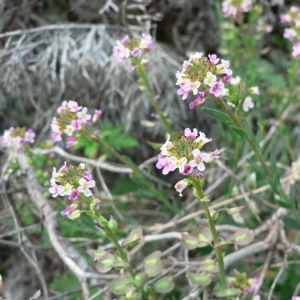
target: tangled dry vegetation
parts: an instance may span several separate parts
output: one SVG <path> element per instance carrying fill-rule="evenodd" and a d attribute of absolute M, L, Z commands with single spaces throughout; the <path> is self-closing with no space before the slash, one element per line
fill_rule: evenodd
<path fill-rule="evenodd" d="M 141 120 L 148 119 L 152 112 L 151 107 L 134 76 L 128 76 L 129 65 L 118 63 L 112 56 L 112 47 L 129 29 L 134 35 L 145 30 L 160 38 L 150 56 L 148 66 L 152 75 L 151 82 L 162 99 L 162 109 L 168 111 L 176 130 L 192 126 L 202 128 L 209 135 L 215 131 L 211 119 L 205 119 L 196 112 L 190 111 L 185 103 L 178 100 L 174 87 L 174 73 L 181 68 L 182 57 L 189 51 L 197 49 L 209 52 L 218 48 L 219 44 L 217 23 L 214 14 L 214 1 L 179 0 L 117 1 L 109 0 L 95 1 L 91 0 L 61 1 L 0 0 L 0 13 L 3 17 L 0 27 L 0 117 L 2 131 L 10 126 L 31 126 L 38 134 L 37 142 L 41 142 L 49 133 L 49 127 L 54 113 L 63 99 L 71 99 L 91 108 L 102 108 L 105 117 L 118 124 L 138 140 L 164 138 L 160 128 L 148 129 L 141 126 Z M 40 288 L 45 299 L 61 299 L 69 294 L 56 294 L 49 289 L 49 283 L 63 274 L 72 271 L 78 279 L 85 299 L 96 299 L 102 293 L 108 300 L 113 298 L 104 284 L 117 275 L 100 275 L 86 257 L 86 249 L 101 245 L 103 239 L 92 239 L 88 237 L 64 238 L 56 217 L 57 209 L 55 202 L 44 197 L 45 187 L 41 186 L 24 156 L 20 156 L 21 176 L 8 186 L 2 182 L 0 205 L 0 269 L 8 270 L 2 295 L 8 299 L 28 299 Z M 185 217 L 170 219 L 169 215 L 159 212 L 153 217 L 154 203 L 141 202 L 142 206 L 121 216 L 124 220 L 129 213 L 144 221 L 144 243 L 133 249 L 130 254 L 138 256 L 143 246 L 151 242 L 160 243 L 166 272 L 175 278 L 197 267 L 197 263 L 189 258 L 186 251 L 180 248 L 180 233 L 188 229 L 187 221 L 193 219 L 200 222 L 202 212 L 195 208 L 196 202 L 191 194 L 186 201 Z M 274 209 L 273 214 L 255 229 L 256 242 L 225 257 L 225 263 L 227 268 L 243 258 L 259 254 L 257 260 L 264 261 L 260 277 L 262 284 L 271 261 L 285 265 L 287 252 L 295 250 L 300 254 L 300 247 L 287 239 L 281 218 L 288 213 L 284 208 Z M 233 203 L 250 195 L 254 198 L 269 186 L 251 191 L 242 185 L 238 195 L 225 201 L 222 195 L 222 183 L 225 177 L 236 176 L 221 163 L 217 169 L 211 169 L 208 173 L 211 184 L 207 193 L 219 197 L 212 207 Z M 103 197 L 107 199 L 103 206 L 109 206 L 111 197 L 100 171 L 112 167 L 109 163 L 89 161 L 94 167 L 99 168 L 98 179 L 104 191 Z M 26 207 L 34 224 L 26 226 L 18 213 Z M 57 154 L 64 159 L 83 161 L 81 157 L 71 156 L 59 148 L 55 148 Z M 226 237 L 236 230 L 236 226 L 224 225 L 217 228 Z M 147 147 L 138 149 L 140 162 L 149 157 L 151 151 Z M 10 156 L 2 148 L 2 178 Z M 197 299 L 200 289 L 194 287 L 190 281 L 191 293 L 184 299 Z M 295 176 L 289 168 L 283 180 L 287 188 Z M 91 298 L 90 287 L 101 287 Z M 270 139 L 275 128 L 271 127 L 264 143 Z M 172 232 L 162 233 L 172 228 Z M 106 245 L 105 250 L 113 246 Z"/>

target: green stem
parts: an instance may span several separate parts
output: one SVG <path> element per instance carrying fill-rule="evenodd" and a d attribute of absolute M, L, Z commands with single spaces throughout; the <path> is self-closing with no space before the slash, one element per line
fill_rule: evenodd
<path fill-rule="evenodd" d="M 124 250 L 119 243 L 114 233 L 110 228 L 106 226 L 106 227 L 103 228 L 105 232 L 109 238 L 116 248 L 119 255 L 122 260 L 128 264 L 128 265 L 126 268 L 133 280 L 135 280 L 135 277 L 136 275 L 133 268 L 132 267 L 129 262 L 126 254 Z"/>
<path fill-rule="evenodd" d="M 267 165 L 260 151 L 255 143 L 251 137 L 247 135 L 246 139 L 251 148 L 254 152 L 256 156 L 260 162 L 265 171 L 270 178 L 273 178 L 273 173 L 269 167 Z M 231 119 L 233 121 L 234 125 L 241 129 L 244 129 L 244 127 L 240 120 L 235 115 L 224 102 L 221 98 L 217 100 L 218 104 L 224 109 Z"/>
<path fill-rule="evenodd" d="M 199 197 L 199 202 L 201 202 L 205 215 L 208 220 L 210 230 L 213 237 L 213 239 L 215 247 L 215 251 L 218 263 L 219 269 L 219 276 L 222 288 L 226 288 L 226 276 L 223 257 L 222 253 L 222 249 L 221 246 L 216 246 L 219 242 L 218 235 L 215 226 L 214 221 L 210 213 L 209 206 L 208 208 L 208 203 L 204 201 L 201 201 L 201 199 L 205 198 L 202 187 L 199 181 L 194 181 L 194 186 L 196 190 Z"/>
<path fill-rule="evenodd" d="M 268 178 L 269 178 L 273 183 L 274 179 L 273 173 L 266 163 L 266 162 L 263 157 L 260 150 L 253 139 L 248 135 L 247 135 L 246 139 L 249 145 L 254 152 L 256 156 L 264 170 Z M 218 104 L 224 109 L 231 119 L 235 126 L 239 128 L 244 130 L 244 127 L 242 123 L 238 117 L 233 113 L 221 98 L 217 100 Z M 281 186 L 277 186 L 276 191 L 285 201 L 289 201 L 286 195 Z"/>
<path fill-rule="evenodd" d="M 141 62 L 139 58 L 134 58 L 133 60 L 137 67 L 137 72 L 140 76 L 150 97 L 151 102 L 155 109 L 159 119 L 161 122 L 166 132 L 166 133 L 171 134 L 171 126 L 170 122 L 165 116 L 159 105 L 158 100 L 157 102 L 156 96 L 150 85 L 149 81 L 145 73 L 145 69 Z"/>

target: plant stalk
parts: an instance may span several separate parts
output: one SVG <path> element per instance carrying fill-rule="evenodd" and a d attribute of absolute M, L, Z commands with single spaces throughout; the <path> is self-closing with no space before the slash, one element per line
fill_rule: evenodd
<path fill-rule="evenodd" d="M 140 76 L 144 83 L 147 91 L 150 97 L 151 102 L 154 107 L 163 126 L 167 134 L 171 134 L 171 129 L 170 122 L 165 116 L 159 105 L 154 92 L 151 87 L 148 79 L 145 73 L 145 69 L 141 62 L 138 58 L 134 59 L 133 60 L 137 67 L 137 72 Z"/>
<path fill-rule="evenodd" d="M 210 213 L 209 207 L 207 202 L 201 201 L 205 196 L 201 185 L 199 181 L 194 181 L 194 186 L 196 190 L 199 197 L 199 202 L 201 202 L 205 215 L 208 220 L 210 230 L 213 237 L 213 239 L 215 247 L 215 251 L 218 263 L 219 269 L 219 276 L 222 288 L 226 289 L 226 276 L 223 257 L 222 252 L 222 247 L 220 246 L 216 246 L 219 242 L 218 236 L 214 222 L 214 221 Z"/>

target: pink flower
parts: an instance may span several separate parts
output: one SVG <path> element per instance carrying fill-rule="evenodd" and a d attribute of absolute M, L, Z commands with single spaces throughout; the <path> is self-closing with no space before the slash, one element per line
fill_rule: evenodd
<path fill-rule="evenodd" d="M 87 114 L 87 110 L 88 110 L 85 106 L 80 113 L 79 111 L 77 114 L 77 116 L 81 119 L 82 123 L 86 123 L 89 120 L 91 120 L 91 115 Z"/>
<path fill-rule="evenodd" d="M 129 69 L 129 72 L 134 72 L 137 68 L 137 67 L 135 64 L 133 67 L 132 65 Z"/>
<path fill-rule="evenodd" d="M 79 191 L 76 189 L 72 189 L 71 194 L 68 199 L 73 201 L 78 199 L 80 195 Z"/>
<path fill-rule="evenodd" d="M 98 120 L 99 120 L 102 115 L 102 110 L 97 110 L 97 108 L 94 112 L 94 113 L 92 120 L 93 124 L 94 123 Z"/>
<path fill-rule="evenodd" d="M 252 102 L 252 98 L 251 96 L 247 96 L 245 99 L 244 103 L 243 104 L 243 110 L 246 112 L 250 111 L 248 110 L 254 108 L 254 103 Z"/>
<path fill-rule="evenodd" d="M 58 106 L 57 113 L 61 114 L 63 110 L 67 107 L 68 104 L 66 100 L 64 100 L 61 105 L 59 108 Z"/>
<path fill-rule="evenodd" d="M 212 65 L 216 65 L 219 61 L 220 59 L 219 57 L 218 59 L 216 54 L 209 55 L 211 54 L 208 55 L 210 61 Z"/>
<path fill-rule="evenodd" d="M 142 38 L 140 42 L 140 47 L 143 49 L 145 49 L 149 51 L 153 48 L 153 44 L 151 35 L 143 33 L 142 36 Z"/>
<path fill-rule="evenodd" d="M 165 166 L 165 161 L 166 157 L 160 154 L 158 156 L 158 162 L 156 163 L 156 167 L 159 169 L 163 169 Z"/>
<path fill-rule="evenodd" d="M 185 60 L 183 64 L 183 67 L 182 72 L 185 72 L 189 65 L 190 67 L 191 63 L 190 62 Z"/>
<path fill-rule="evenodd" d="M 67 170 L 67 165 L 66 161 L 65 161 L 63 166 L 59 169 L 59 173 L 64 172 Z"/>
<path fill-rule="evenodd" d="M 178 193 L 179 191 L 179 196 L 182 197 L 182 191 L 188 186 L 188 182 L 186 180 L 182 180 L 180 181 L 175 184 L 175 188 Z"/>
<path fill-rule="evenodd" d="M 66 143 L 66 148 L 69 148 L 73 146 L 77 143 L 78 138 L 75 136 L 71 136 L 73 137 L 69 137 Z"/>
<path fill-rule="evenodd" d="M 62 186 L 62 188 L 60 190 L 60 194 L 59 194 L 60 196 L 71 195 L 72 191 L 72 185 L 68 183 L 64 186 Z"/>
<path fill-rule="evenodd" d="M 174 166 L 174 171 L 177 167 L 178 168 L 180 173 L 184 172 L 184 168 L 187 162 L 187 158 L 185 157 L 178 159 L 174 156 L 171 157 L 172 161 L 172 165 Z"/>
<path fill-rule="evenodd" d="M 294 46 L 293 44 L 292 56 L 296 58 L 298 60 L 300 60 L 300 42 L 296 43 Z"/>
<path fill-rule="evenodd" d="M 117 46 L 114 46 L 113 51 L 114 54 L 119 62 L 121 62 L 128 58 L 130 55 L 130 49 L 124 46 L 122 43 L 118 42 L 117 41 Z"/>
<path fill-rule="evenodd" d="M 198 131 L 195 127 L 193 130 L 193 133 L 190 128 L 186 128 L 184 131 L 184 133 L 185 137 L 186 137 L 192 140 L 193 141 L 195 140 L 198 135 Z"/>
<path fill-rule="evenodd" d="M 78 119 L 79 120 L 73 120 L 71 121 L 71 125 L 72 125 L 75 131 L 77 131 L 81 130 L 82 126 L 82 121 Z"/>
<path fill-rule="evenodd" d="M 83 194 L 87 197 L 91 196 L 92 193 L 89 188 L 91 188 L 95 186 L 95 181 L 93 180 L 88 181 L 83 178 L 82 177 L 79 181 L 80 186 L 78 187 L 78 191 L 81 193 L 85 193 Z"/>
<path fill-rule="evenodd" d="M 64 134 L 65 132 L 68 136 L 72 136 L 75 129 L 73 126 L 74 125 L 67 125 L 64 131 Z"/>
<path fill-rule="evenodd" d="M 291 41 L 291 42 L 295 41 L 295 39 L 298 35 L 296 31 L 292 28 L 286 28 L 284 31 L 283 37 Z"/>
<path fill-rule="evenodd" d="M 174 164 L 177 159 L 177 158 L 173 156 L 171 157 L 165 157 L 163 161 L 161 159 L 160 162 L 163 166 L 163 170 L 162 173 L 163 175 L 167 175 L 170 171 L 174 171 L 176 168 L 176 166 Z"/>
<path fill-rule="evenodd" d="M 183 95 L 182 98 L 182 100 L 185 100 L 187 97 L 189 93 L 190 92 L 186 90 L 184 86 L 179 86 L 181 87 L 177 90 L 177 94 L 179 95 Z"/>
<path fill-rule="evenodd" d="M 200 87 L 200 83 L 199 81 L 191 82 L 190 80 L 186 80 L 183 86 L 183 89 L 189 91 L 193 91 L 193 93 L 195 96 L 198 92 L 198 88 Z"/>
<path fill-rule="evenodd" d="M 123 38 L 121 41 L 122 45 L 123 44 L 127 43 L 130 39 L 129 35 L 127 35 L 124 37 Z"/>
<path fill-rule="evenodd" d="M 227 75 L 225 76 L 220 80 L 225 83 L 231 82 L 232 78 L 232 75 Z"/>
<path fill-rule="evenodd" d="M 25 134 L 25 141 L 30 143 L 34 143 L 34 139 L 36 135 L 32 129 L 31 128 L 27 130 Z"/>
<path fill-rule="evenodd" d="M 217 77 L 210 72 L 208 72 L 207 71 L 206 76 L 203 82 L 205 82 L 203 83 L 211 87 L 212 85 L 213 87 L 214 82 L 216 82 Z"/>
<path fill-rule="evenodd" d="M 92 179 L 92 174 L 91 176 L 90 172 L 86 171 L 84 171 L 83 176 L 83 178 L 87 180 L 87 181 L 91 181 Z"/>
<path fill-rule="evenodd" d="M 184 175 L 189 175 L 191 172 L 192 174 L 193 168 L 190 164 L 186 164 L 185 163 L 184 168 L 183 172 L 180 173 Z"/>
<path fill-rule="evenodd" d="M 142 53 L 142 50 L 136 47 L 131 53 L 133 57 L 134 56 L 135 57 Z"/>
<path fill-rule="evenodd" d="M 67 104 L 70 109 L 71 112 L 77 112 L 81 110 L 82 108 L 82 106 L 79 106 L 77 102 L 75 101 L 70 100 L 69 102 L 68 100 L 68 104 Z"/>
<path fill-rule="evenodd" d="M 170 140 L 170 135 L 169 135 L 166 142 L 165 143 L 160 149 L 161 151 L 161 155 L 164 156 L 169 156 L 170 152 L 170 149 L 174 148 L 173 147 L 173 146 L 172 142 L 168 141 Z"/>
<path fill-rule="evenodd" d="M 207 136 L 202 132 L 199 132 L 199 137 L 194 141 L 198 143 L 198 147 L 201 148 L 207 143 L 211 141 L 211 139 L 205 137 Z"/>
<path fill-rule="evenodd" d="M 221 152 L 217 149 L 216 150 L 208 154 L 206 160 L 205 158 L 205 163 L 212 163 L 214 161 L 218 158 L 219 158 L 219 156 Z"/>
<path fill-rule="evenodd" d="M 189 164 L 193 167 L 198 167 L 196 168 L 200 171 L 204 171 L 205 170 L 205 166 L 204 163 L 203 163 L 208 156 L 206 153 L 201 153 L 199 149 L 194 149 L 192 152 L 194 159 L 189 162 Z"/>
<path fill-rule="evenodd" d="M 78 205 L 76 204 L 71 204 L 71 205 L 67 207 L 64 211 L 61 212 L 61 215 L 66 216 L 69 218 L 71 218 L 71 216 L 76 209 L 77 209 Z"/>
<path fill-rule="evenodd" d="M 204 103 L 205 101 L 205 99 L 203 98 L 197 98 L 196 100 L 192 101 L 189 105 L 189 106 L 191 110 L 200 105 Z"/>
<path fill-rule="evenodd" d="M 220 64 L 216 66 L 217 70 L 216 70 L 218 74 L 223 74 L 232 75 L 232 70 L 229 69 L 230 63 L 228 60 L 221 59 L 221 64 Z"/>
<path fill-rule="evenodd" d="M 49 188 L 49 192 L 53 195 L 51 196 L 54 197 L 54 198 L 58 196 L 58 194 L 59 196 L 63 187 L 60 184 L 60 186 L 55 183 L 54 183 L 52 187 Z"/>
<path fill-rule="evenodd" d="M 224 84 L 221 82 L 214 82 L 211 87 L 209 91 L 212 94 L 217 98 L 221 96 L 222 95 L 222 91 L 224 88 Z"/>

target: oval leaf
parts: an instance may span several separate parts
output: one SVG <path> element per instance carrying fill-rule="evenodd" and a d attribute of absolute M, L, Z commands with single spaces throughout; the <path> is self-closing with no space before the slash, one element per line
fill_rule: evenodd
<path fill-rule="evenodd" d="M 143 237 L 143 233 L 142 228 L 136 228 L 138 229 L 133 229 L 130 233 L 128 237 L 124 240 L 123 245 L 124 246 L 134 246 L 138 244 L 142 238 Z"/>
<path fill-rule="evenodd" d="M 198 247 L 198 244 L 199 242 L 197 238 L 191 235 L 186 233 L 182 233 L 182 237 L 181 242 L 182 245 L 185 249 L 192 250 Z"/>
<path fill-rule="evenodd" d="M 113 267 L 115 263 L 115 259 L 114 255 L 110 253 L 106 253 L 105 255 L 97 260 L 96 267 L 99 272 L 104 273 L 105 273 L 111 270 Z"/>
<path fill-rule="evenodd" d="M 150 277 L 154 277 L 161 273 L 163 266 L 162 268 L 162 263 L 160 258 L 161 254 L 161 251 L 155 251 L 144 259 L 144 265 L 146 274 Z"/>
<path fill-rule="evenodd" d="M 203 273 L 198 274 L 196 273 L 188 272 L 188 275 L 191 280 L 196 284 L 202 286 L 206 286 L 210 284 L 211 280 L 210 276 Z"/>
<path fill-rule="evenodd" d="M 162 293 L 163 294 L 171 292 L 174 289 L 175 285 L 171 276 L 167 276 L 163 277 L 156 282 L 154 284 L 154 288 L 158 293 Z"/>
<path fill-rule="evenodd" d="M 124 294 L 128 291 L 130 287 L 129 283 L 133 282 L 130 276 L 126 276 L 124 277 L 119 277 L 107 283 L 108 288 L 115 294 L 120 295 Z"/>
<path fill-rule="evenodd" d="M 239 213 L 240 213 L 240 211 L 246 206 L 240 206 L 242 207 L 237 207 L 226 209 L 226 210 L 229 215 L 233 215 Z"/>
<path fill-rule="evenodd" d="M 220 297 L 228 297 L 235 296 L 241 294 L 242 291 L 238 289 L 234 289 L 234 288 L 232 289 L 228 289 L 214 293 L 215 296 Z"/>
<path fill-rule="evenodd" d="M 233 240 L 236 244 L 241 245 L 243 246 L 248 244 L 252 242 L 254 238 L 254 232 L 251 230 L 247 228 L 243 229 L 241 229 L 234 233 L 234 234 L 232 237 Z"/>
<path fill-rule="evenodd" d="M 199 242 L 198 245 L 198 247 L 205 247 L 210 244 L 213 239 L 212 235 L 209 228 L 205 226 L 201 225 L 198 229 L 194 230 L 191 234 L 193 236 L 197 238 Z"/>

